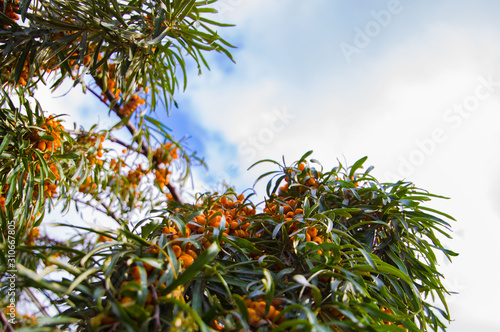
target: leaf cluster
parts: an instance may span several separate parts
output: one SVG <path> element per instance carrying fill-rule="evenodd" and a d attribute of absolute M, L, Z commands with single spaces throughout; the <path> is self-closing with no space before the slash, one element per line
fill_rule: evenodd
<path fill-rule="evenodd" d="M 456 254 L 442 247 L 437 234 L 450 236 L 449 215 L 425 207 L 421 204 L 437 197 L 406 182 L 380 183 L 370 175 L 371 167 L 364 172 L 359 172 L 366 157 L 346 169 L 341 165 L 326 172 L 306 162 L 306 156 L 291 166 L 279 165 L 268 184 L 269 196 L 260 204 L 252 203 L 251 196 L 237 195 L 231 189 L 224 194 L 208 193 L 199 196 L 196 204 L 181 204 L 171 201 L 167 209 L 155 211 L 132 228 L 124 225 L 117 231 L 83 228 L 82 239 L 98 235 L 98 241 L 84 248 L 71 249 L 71 258 L 67 263 L 44 256 L 49 264 L 41 275 L 54 271 L 51 263 L 69 273 L 70 277 L 54 283 L 22 266 L 17 266 L 26 279 L 26 286 L 51 291 L 53 304 L 60 307 L 58 299 L 64 297 L 68 308 L 47 325 L 56 325 L 57 318 L 78 329 L 111 330 L 139 330 L 306 331 L 429 331 L 446 330 L 442 319 L 450 320 L 445 297 L 448 293 L 436 268 L 436 250 L 449 258 Z M 438 308 L 431 297 L 438 299 L 442 303 Z"/>
<path fill-rule="evenodd" d="M 209 51 L 221 52 L 231 58 L 228 48 L 233 47 L 219 36 L 214 27 L 229 26 L 209 19 L 204 15 L 217 12 L 208 6 L 215 1 L 175 0 L 147 1 L 140 0 L 118 1 L 86 0 L 82 1 L 40 0 L 19 2 L 18 10 L 22 22 L 17 22 L 1 14 L 0 49 L 2 56 L 0 63 L 2 69 L 1 84 L 18 85 L 34 87 L 38 81 L 45 82 L 46 73 L 57 72 L 53 88 L 58 87 L 67 77 L 85 86 L 85 76 L 89 75 L 102 81 L 103 91 L 108 89 L 108 80 L 112 80 L 126 100 L 140 88 L 151 87 L 151 104 L 154 109 L 158 101 L 158 93 L 162 93 L 164 101 L 173 101 L 173 94 L 180 84 L 185 88 L 186 82 L 186 56 L 194 60 L 199 70 L 204 66 L 209 67 L 202 53 Z M 177 74 L 177 67 L 182 74 Z"/>

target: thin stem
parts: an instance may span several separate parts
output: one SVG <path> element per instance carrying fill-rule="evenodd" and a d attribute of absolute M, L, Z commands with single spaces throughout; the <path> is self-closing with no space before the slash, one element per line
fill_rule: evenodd
<path fill-rule="evenodd" d="M 4 330 L 7 331 L 15 331 L 13 327 L 10 324 L 7 318 L 2 311 L 1 313 L 0 311 L 0 318 L 4 326 Z"/>
<path fill-rule="evenodd" d="M 155 331 L 159 331 L 160 327 L 161 327 L 160 318 L 160 314 L 159 305 L 157 302 L 158 298 L 157 294 L 156 289 L 152 284 L 150 287 L 150 290 L 153 296 L 153 298 L 155 305 L 154 311 L 155 327 Z"/>
<path fill-rule="evenodd" d="M 73 200 L 77 203 L 83 204 L 91 207 L 102 213 L 111 217 L 120 225 L 122 224 L 118 215 L 113 211 L 111 209 L 109 206 L 102 202 L 98 203 L 103 206 L 105 210 L 102 209 L 97 206 L 91 204 L 90 201 L 83 201 L 77 198 L 73 198 Z"/>

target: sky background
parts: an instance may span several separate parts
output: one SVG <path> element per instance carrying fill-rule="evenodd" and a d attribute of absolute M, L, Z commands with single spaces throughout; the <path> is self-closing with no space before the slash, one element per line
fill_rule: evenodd
<path fill-rule="evenodd" d="M 268 158 L 293 162 L 310 149 L 326 169 L 336 166 L 339 160 L 350 165 L 364 156 L 369 156 L 365 166 L 375 165 L 373 173 L 380 181 L 407 179 L 419 187 L 451 198 L 429 204 L 454 216 L 454 239 L 444 241 L 447 247 L 461 254 L 450 264 L 443 260 L 440 269 L 446 275 L 445 286 L 459 294 L 448 298 L 453 319 L 448 332 L 483 331 L 500 331 L 500 323 L 498 319 L 500 290 L 497 286 L 499 250 L 497 236 L 500 232 L 499 184 L 500 106 L 500 1 L 432 1 L 416 0 L 386 1 L 370 0 L 344 1 L 322 0 L 307 1 L 291 0 L 220 0 L 215 6 L 220 10 L 217 19 L 237 26 L 218 30 L 223 37 L 237 47 L 232 51 L 236 65 L 220 54 L 207 54 L 211 69 L 198 77 L 194 68 L 189 73 L 187 92 L 177 94 L 179 109 L 173 110 L 170 118 L 161 118 L 179 139 L 189 135 L 188 145 L 206 159 L 210 172 L 199 168 L 194 171 L 195 189 L 217 188 L 221 181 L 231 184 L 240 192 L 252 186 L 256 177 L 273 167 L 264 165 L 248 171 L 248 167 L 257 160 Z M 95 122 L 96 106 L 78 92 L 71 92 L 69 97 L 47 100 L 54 107 L 66 107 L 75 121 L 84 125 Z M 260 200 L 265 192 L 259 184 L 256 188 Z M 101 126 L 108 121 L 105 115 L 100 115 Z"/>

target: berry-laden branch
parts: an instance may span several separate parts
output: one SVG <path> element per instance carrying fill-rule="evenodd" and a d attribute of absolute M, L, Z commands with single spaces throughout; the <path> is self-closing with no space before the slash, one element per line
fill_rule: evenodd
<path fill-rule="evenodd" d="M 99 77 L 93 76 L 96 83 L 101 89 L 106 97 L 109 101 L 112 106 L 112 110 L 122 119 L 127 116 L 119 111 L 121 109 L 116 97 L 110 89 L 103 90 L 103 81 Z M 171 183 L 166 183 L 166 185 L 171 194 L 173 199 L 177 202 L 182 204 L 183 201 L 179 193 L 175 187 Z M 132 136 L 136 136 L 139 131 L 133 122 L 129 119 L 125 126 L 131 134 Z M 147 157 L 148 156 L 149 148 L 146 142 L 141 139 L 140 143 L 140 153 Z"/>

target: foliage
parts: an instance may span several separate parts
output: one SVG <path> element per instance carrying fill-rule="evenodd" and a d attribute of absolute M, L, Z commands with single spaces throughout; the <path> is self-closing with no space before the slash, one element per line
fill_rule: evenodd
<path fill-rule="evenodd" d="M 151 113 L 161 97 L 168 107 L 180 82 L 178 68 L 185 88 L 187 67 L 185 55 L 199 68 L 207 65 L 202 52 L 216 50 L 232 58 L 226 47 L 232 47 L 212 28 L 228 26 L 206 18 L 214 1 L 171 0 L 153 1 L 138 0 L 122 1 L 3 0 L 0 4 L 1 93 L 0 106 L 0 195 L 1 267 L 0 290 L 2 297 L 0 320 L 3 330 L 152 331 L 430 331 L 445 330 L 444 320 L 450 319 L 445 297 L 447 293 L 436 265 L 438 251 L 448 258 L 457 254 L 444 248 L 438 238 L 450 236 L 449 216 L 421 204 L 437 197 L 406 182 L 380 183 L 370 175 L 371 167 L 361 172 L 366 156 L 349 167 L 340 165 L 326 172 L 318 162 L 309 159 L 310 151 L 290 166 L 266 160 L 278 169 L 265 173 L 258 181 L 270 176 L 265 201 L 257 203 L 251 194 L 237 194 L 232 188 L 223 193 L 202 193 L 186 204 L 180 192 L 193 164 L 203 163 Z M 117 123 L 109 128 L 67 128 L 64 115 L 52 109 L 53 116 L 45 113 L 36 98 L 36 88 L 50 80 L 54 89 L 68 79 L 101 100 Z M 72 224 L 55 224 L 78 231 L 75 236 L 63 242 L 39 231 L 48 211 L 68 211 L 89 206 L 115 222 L 117 227 L 83 227 Z M 36 308 L 23 317 L 9 306 L 12 300 L 19 300 L 17 308 Z"/>
<path fill-rule="evenodd" d="M 85 85 L 85 75 L 89 74 L 100 80 L 103 90 L 109 90 L 126 102 L 139 89 L 151 87 L 153 108 L 156 104 L 156 94 L 161 91 L 165 96 L 166 101 L 171 99 L 179 83 L 175 67 L 180 67 L 185 81 L 186 67 L 184 53 L 195 60 L 200 71 L 202 65 L 208 66 L 201 51 L 218 51 L 232 57 L 225 47 L 232 47 L 218 35 L 210 26 L 228 26 L 205 18 L 203 14 L 216 12 L 207 6 L 215 1 L 174 0 L 148 1 L 139 0 L 129 1 L 117 1 L 85 0 L 81 1 L 43 0 L 32 1 L 28 0 L 2 2 L 2 7 L 10 8 L 1 16 L 7 30 L 0 35 L 0 42 L 3 58 L 0 63 L 2 67 L 2 82 L 6 81 L 23 86 L 32 87 L 40 80 L 44 81 L 43 75 L 57 70 L 57 78 L 52 86 L 57 88 L 66 77 Z M 22 24 L 15 21 L 20 17 L 17 13 L 30 24 Z"/>

